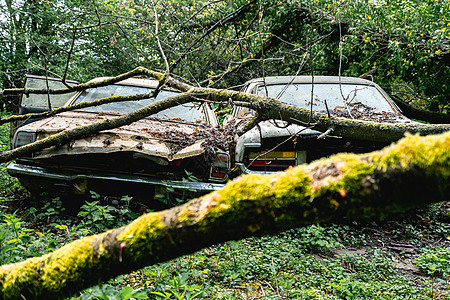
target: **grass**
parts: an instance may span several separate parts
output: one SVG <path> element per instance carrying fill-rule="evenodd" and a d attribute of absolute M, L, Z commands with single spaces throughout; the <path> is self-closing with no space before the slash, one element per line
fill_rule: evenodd
<path fill-rule="evenodd" d="M 81 292 L 71 299 L 450 299 L 450 249 L 447 241 L 450 237 L 450 224 L 439 220 L 436 208 L 431 207 L 420 215 L 415 215 L 378 222 L 312 225 L 307 227 L 294 229 L 269 236 L 253 237 L 238 241 L 232 241 L 206 248 L 193 254 L 155 265 L 127 274 Z M 18 182 L 7 175 L 3 164 L 0 173 L 0 264 L 15 262 L 51 251 L 77 238 L 122 225 L 137 216 L 128 209 L 130 198 L 123 196 L 118 207 L 103 205 L 100 195 L 93 193 L 75 214 L 67 212 L 62 199 L 45 196 L 24 199 L 17 196 Z M 7 151 L 9 129 L 4 124 L 0 129 L 0 148 Z M 399 245 L 405 245 L 402 251 L 393 251 Z M 410 250 L 406 245 L 416 245 L 417 249 Z"/>

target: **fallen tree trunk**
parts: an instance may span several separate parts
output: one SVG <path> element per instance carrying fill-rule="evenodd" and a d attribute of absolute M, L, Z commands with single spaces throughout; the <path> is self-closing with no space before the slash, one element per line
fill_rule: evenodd
<path fill-rule="evenodd" d="M 450 124 L 450 114 L 434 112 L 414 107 L 410 104 L 405 103 L 403 100 L 398 97 L 393 97 L 392 99 L 407 117 L 435 124 Z"/>
<path fill-rule="evenodd" d="M 53 299 L 65 296 L 123 273 L 180 256 L 219 242 L 330 220 L 338 215 L 353 218 L 364 216 L 380 216 L 433 202 L 448 200 L 450 185 L 450 132 L 440 135 L 423 137 L 419 136 L 409 136 L 382 150 L 365 155 L 341 154 L 306 165 L 295 167 L 284 172 L 271 175 L 247 175 L 230 182 L 223 189 L 168 210 L 146 214 L 126 226 L 73 242 L 52 253 L 17 263 L 0 267 L 0 299 Z"/>
<path fill-rule="evenodd" d="M 132 113 L 128 116 L 124 116 L 65 131 L 14 150 L 4 152 L 0 154 L 0 163 L 9 161 L 55 145 L 62 145 L 90 134 L 94 134 L 102 130 L 117 128 L 129 124 L 156 113 L 166 108 L 198 99 L 220 103 L 230 103 L 249 107 L 258 112 L 258 121 L 273 119 L 280 119 L 294 124 L 305 125 L 316 130 L 343 137 L 362 140 L 389 142 L 396 141 L 403 137 L 405 133 L 418 133 L 422 135 L 437 134 L 450 130 L 450 124 L 431 125 L 418 123 L 395 124 L 371 122 L 345 118 L 331 117 L 324 113 L 311 113 L 310 110 L 287 104 L 275 99 L 235 91 L 204 88 L 197 88 L 179 81 L 169 76 L 140 67 L 131 71 L 97 83 L 81 84 L 65 91 L 72 91 L 72 89 L 89 88 L 115 83 L 135 75 L 145 75 L 157 79 L 162 84 L 184 93 L 175 101 L 171 101 L 172 97 L 156 102 L 148 107 Z M 123 101 L 123 97 L 111 97 L 100 99 L 91 104 L 82 103 L 77 107 L 64 107 L 48 113 L 52 115 L 65 111 L 119 101 Z M 144 98 L 151 95 L 137 95 L 128 97 L 133 100 Z M 59 93 L 59 89 L 46 92 Z M 10 121 L 23 117 L 12 117 Z M 246 126 L 247 131 L 252 126 Z"/>
<path fill-rule="evenodd" d="M 47 138 L 0 154 L 0 163 L 9 161 L 55 145 L 63 145 L 69 142 L 100 131 L 119 127 L 130 124 L 167 108 L 198 99 L 220 103 L 226 103 L 231 101 L 236 104 L 249 107 L 258 112 L 259 121 L 271 119 L 281 119 L 293 124 L 305 125 L 312 119 L 313 123 L 307 125 L 316 130 L 323 132 L 331 131 L 333 135 L 363 140 L 389 142 L 397 141 L 407 133 L 418 133 L 425 135 L 442 133 L 450 130 L 450 124 L 444 124 L 432 125 L 417 123 L 394 124 L 386 123 L 378 123 L 344 118 L 330 117 L 324 113 L 315 113 L 311 114 L 310 110 L 287 104 L 272 98 L 226 90 L 222 90 L 203 88 L 192 88 L 169 78 L 167 80 L 168 84 L 186 92 L 178 95 L 157 101 L 135 112 L 119 117 L 61 132 Z M 131 96 L 140 98 L 140 96 Z"/>

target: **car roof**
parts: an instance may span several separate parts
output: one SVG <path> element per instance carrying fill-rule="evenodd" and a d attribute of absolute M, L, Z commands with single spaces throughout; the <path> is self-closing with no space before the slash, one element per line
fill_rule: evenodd
<path fill-rule="evenodd" d="M 342 83 L 346 83 L 368 85 L 377 85 L 373 82 L 365 79 L 353 77 L 337 76 L 325 76 L 319 75 L 321 76 L 274 76 L 259 78 L 252 79 L 246 82 L 246 84 L 259 83 L 259 82 L 267 84 L 275 84 L 298 83 L 337 83 L 335 84 Z"/>

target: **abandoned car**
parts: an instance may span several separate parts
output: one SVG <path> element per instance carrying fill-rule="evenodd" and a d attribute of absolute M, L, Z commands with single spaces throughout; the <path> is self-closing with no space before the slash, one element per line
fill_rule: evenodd
<path fill-rule="evenodd" d="M 207 142 L 208 136 L 215 135 L 214 131 L 219 122 L 213 110 L 205 103 L 188 103 L 178 105 L 126 126 L 102 132 L 72 141 L 68 144 L 51 147 L 34 153 L 28 157 L 23 157 L 8 165 L 7 170 L 10 175 L 18 177 L 21 183 L 31 192 L 38 193 L 43 192 L 63 194 L 84 194 L 91 189 L 103 195 L 137 195 L 152 199 L 154 194 L 164 192 L 165 188 L 202 193 L 219 189 L 228 178 L 230 158 L 228 153 Z M 63 113 L 19 127 L 14 136 L 13 149 L 28 144 L 64 130 L 91 124 L 109 118 L 129 113 L 160 99 L 180 93 L 174 90 L 162 89 L 156 98 L 111 103 Z M 78 92 L 65 104 L 70 105 L 104 98 L 114 95 L 129 96 L 149 93 L 157 87 L 158 82 L 150 79 L 131 78 L 112 85 L 93 88 Z M 93 81 L 100 81 L 105 78 L 98 78 Z"/>
<path fill-rule="evenodd" d="M 385 91 L 375 83 L 364 79 L 347 77 L 329 76 L 285 76 L 260 78 L 249 81 L 244 85 L 243 92 L 272 97 L 286 103 L 319 112 L 330 113 L 335 116 L 377 122 L 402 123 L 411 121 L 402 115 L 399 109 Z M 351 152 L 356 153 L 367 152 L 382 148 L 389 143 L 372 142 L 356 140 L 334 136 L 329 136 L 325 139 L 317 139 L 323 133 L 301 126 L 287 123 L 281 120 L 267 120 L 259 123 L 253 128 L 237 138 L 235 153 L 236 165 L 241 173 L 268 173 L 278 171 L 339 152 Z M 227 120 L 236 122 L 238 127 L 244 125 L 255 113 L 249 108 L 236 106 Z"/>

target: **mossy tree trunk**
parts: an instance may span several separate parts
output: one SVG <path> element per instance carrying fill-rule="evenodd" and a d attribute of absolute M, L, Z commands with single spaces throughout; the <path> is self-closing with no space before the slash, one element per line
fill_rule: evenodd
<path fill-rule="evenodd" d="M 450 124 L 450 113 L 442 113 L 434 112 L 418 108 L 406 103 L 401 99 L 397 97 L 393 97 L 393 99 L 397 105 L 402 111 L 404 115 L 410 118 L 416 119 L 436 124 Z"/>
<path fill-rule="evenodd" d="M 180 256 L 219 242 L 267 233 L 328 220 L 338 216 L 353 218 L 364 216 L 380 216 L 433 202 L 448 200 L 450 183 L 450 132 L 440 135 L 423 137 L 419 136 L 409 136 L 380 151 L 362 155 L 342 154 L 307 165 L 295 167 L 284 172 L 271 175 L 247 175 L 228 183 L 223 189 L 168 210 L 146 214 L 126 226 L 97 235 L 84 238 L 71 243 L 52 253 L 17 263 L 0 267 L 0 299 L 53 299 L 65 296 L 123 273 Z"/>

